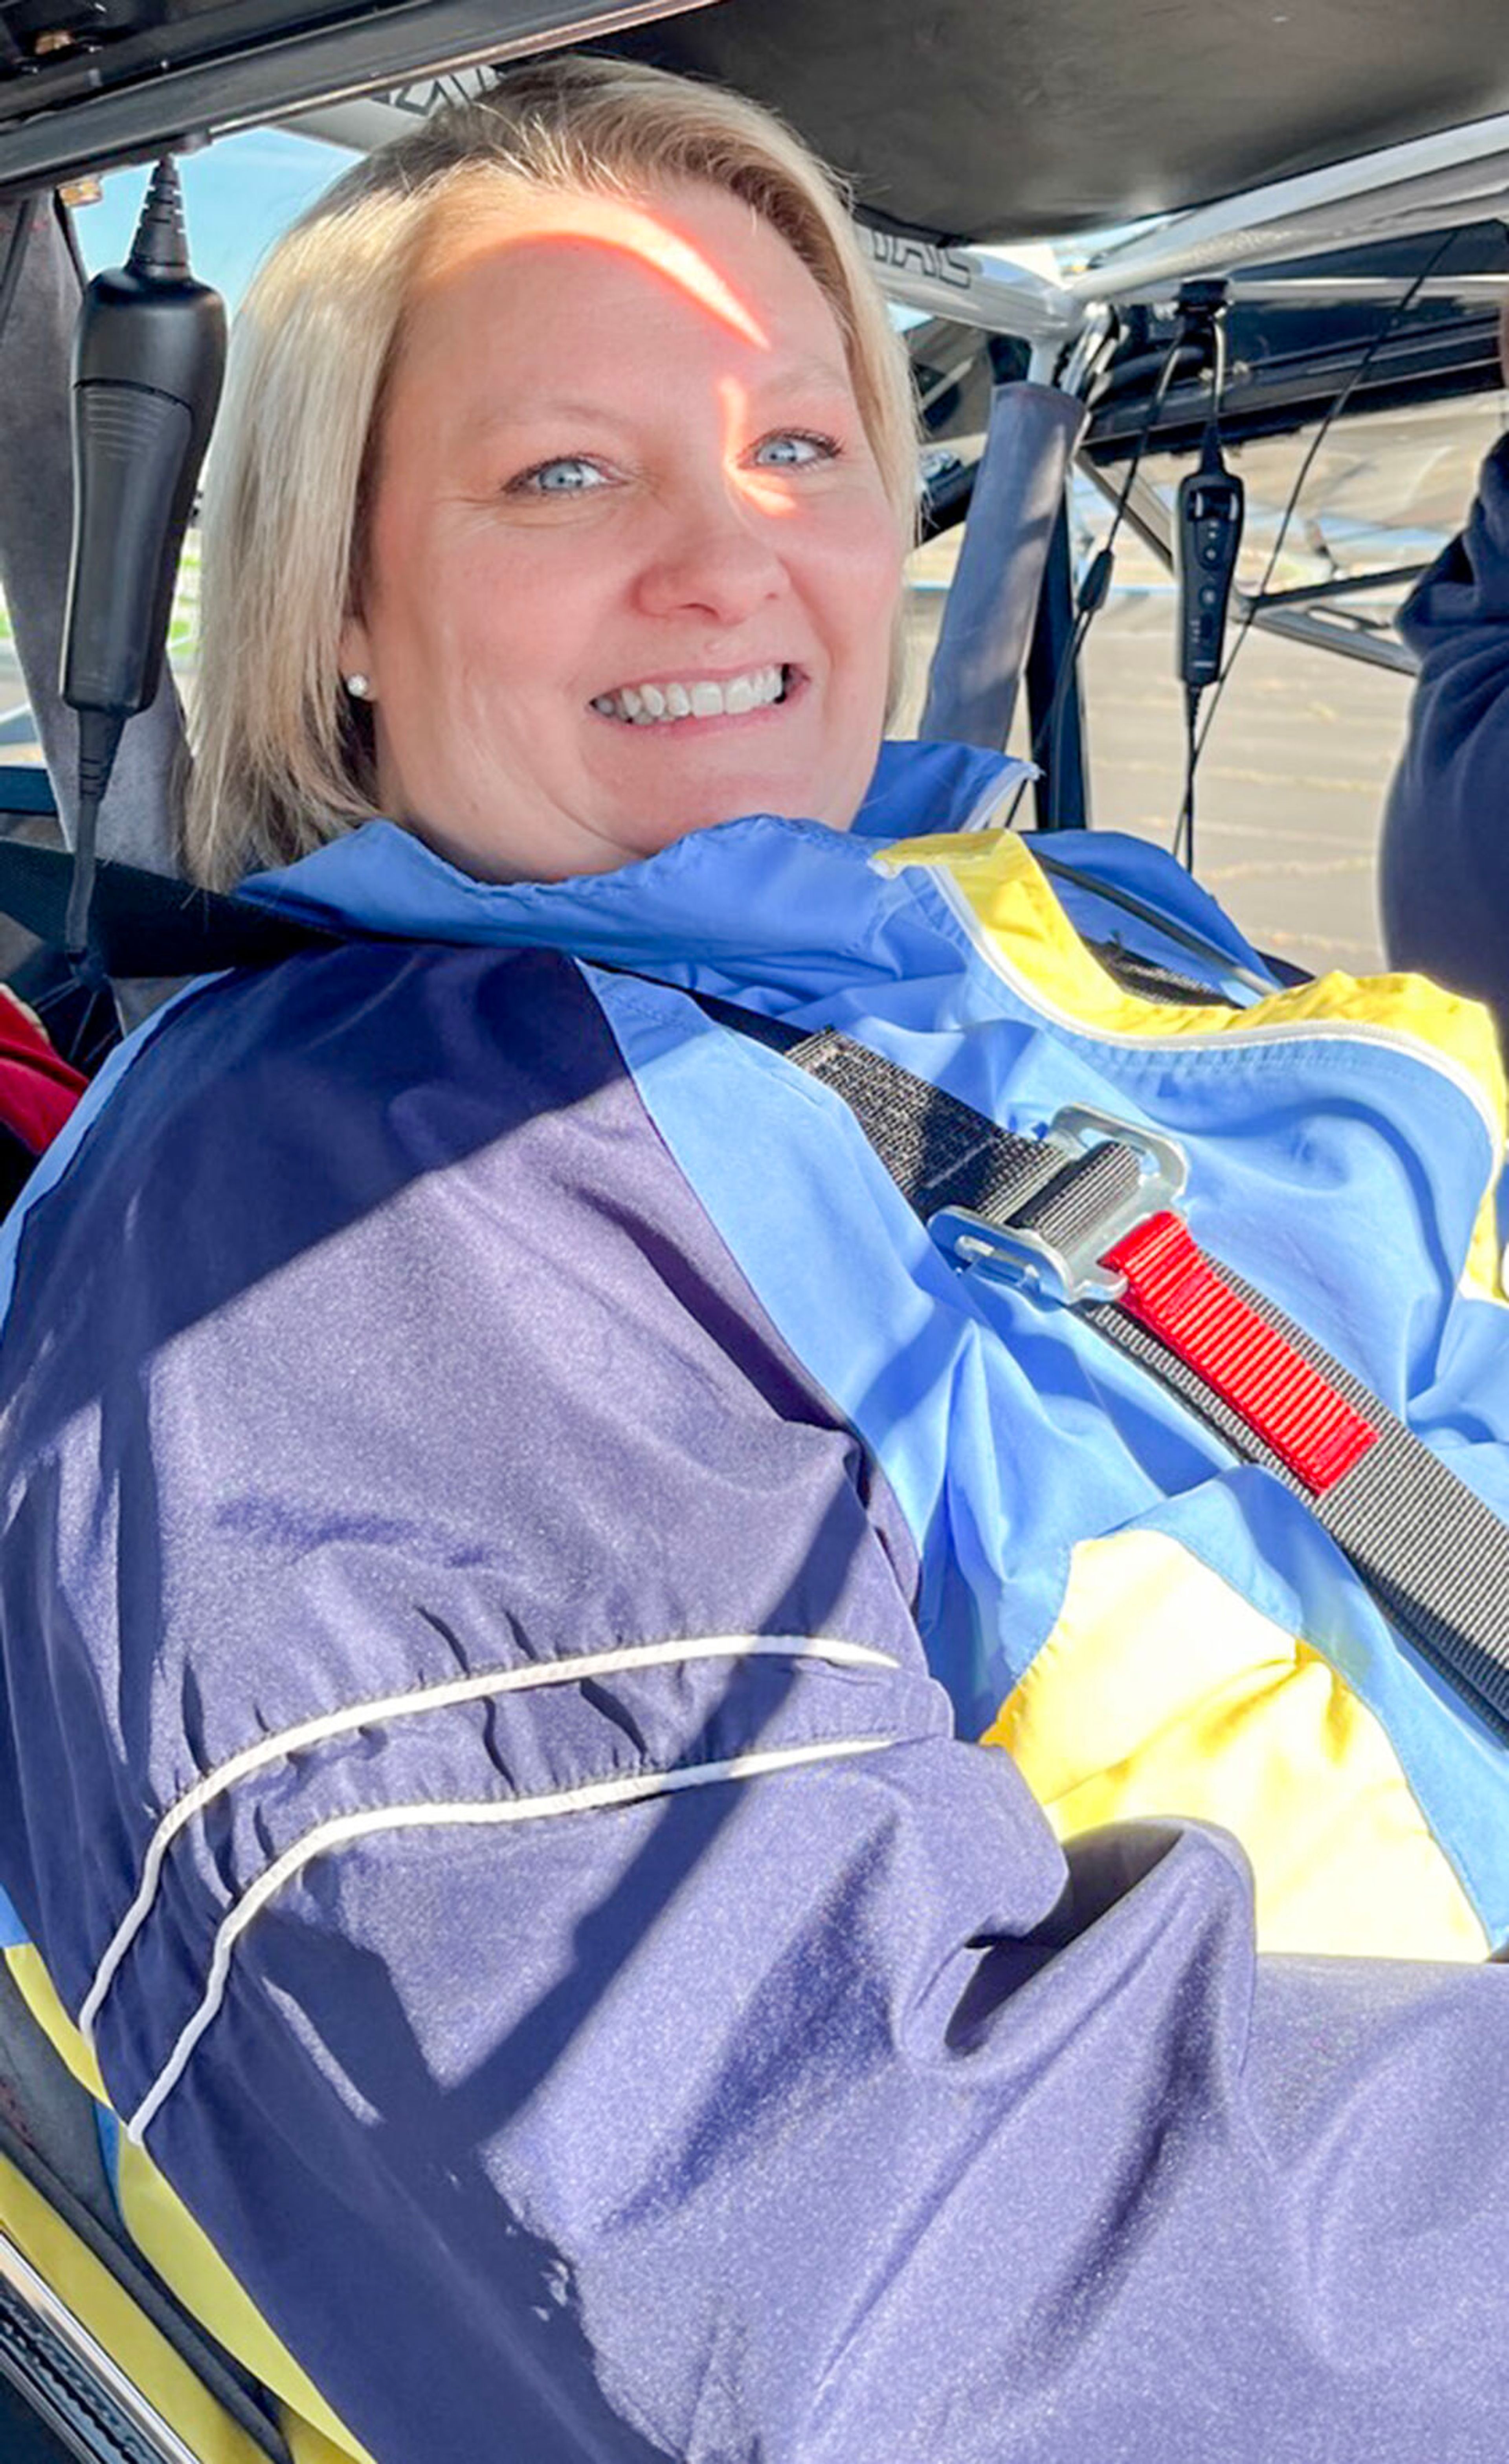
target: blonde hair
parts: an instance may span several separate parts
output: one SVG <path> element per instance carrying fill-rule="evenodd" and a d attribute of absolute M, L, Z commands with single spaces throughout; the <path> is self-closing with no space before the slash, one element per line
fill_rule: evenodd
<path fill-rule="evenodd" d="M 254 864 L 287 864 L 371 815 L 378 797 L 369 716 L 343 691 L 338 650 L 343 619 L 358 599 L 374 448 L 411 284 L 439 209 L 469 183 L 500 177 L 543 190 L 640 195 L 691 180 L 711 184 L 743 200 L 781 235 L 822 290 L 840 327 L 862 418 L 899 527 L 909 542 L 915 509 L 916 432 L 907 358 L 856 241 L 840 186 L 774 115 L 735 95 L 637 65 L 574 55 L 530 65 L 477 100 L 449 104 L 347 172 L 274 247 L 239 313 L 205 503 L 195 761 L 186 798 L 184 856 L 192 878 L 226 888 Z"/>

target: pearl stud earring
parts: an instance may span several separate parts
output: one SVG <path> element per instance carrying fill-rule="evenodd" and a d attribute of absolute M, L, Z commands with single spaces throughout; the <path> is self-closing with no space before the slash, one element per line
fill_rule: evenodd
<path fill-rule="evenodd" d="M 370 680 L 364 673 L 355 672 L 345 678 L 345 688 L 351 697 L 358 700 L 364 700 L 370 696 Z"/>

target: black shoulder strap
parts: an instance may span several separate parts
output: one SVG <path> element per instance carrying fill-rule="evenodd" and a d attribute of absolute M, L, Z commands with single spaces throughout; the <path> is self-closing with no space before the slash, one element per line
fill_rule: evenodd
<path fill-rule="evenodd" d="M 232 966 L 264 966 L 302 949 L 334 945 L 341 936 L 276 915 L 247 901 L 222 896 L 128 865 L 106 861 L 98 867 L 91 918 L 93 952 L 104 975 L 116 979 L 192 976 Z M 0 911 L 51 948 L 62 952 L 74 858 L 67 850 L 0 838 Z"/>

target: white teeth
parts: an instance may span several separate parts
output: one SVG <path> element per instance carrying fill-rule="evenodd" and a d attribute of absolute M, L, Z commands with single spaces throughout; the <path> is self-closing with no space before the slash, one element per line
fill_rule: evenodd
<path fill-rule="evenodd" d="M 601 715 L 637 725 L 667 724 L 690 717 L 709 718 L 726 715 L 740 715 L 774 703 L 782 698 L 784 669 L 776 664 L 733 677 L 721 684 L 709 679 L 625 687 L 595 697 L 590 706 Z"/>

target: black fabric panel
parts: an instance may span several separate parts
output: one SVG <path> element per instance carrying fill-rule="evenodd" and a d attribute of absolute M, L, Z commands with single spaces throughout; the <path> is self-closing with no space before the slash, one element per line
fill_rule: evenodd
<path fill-rule="evenodd" d="M 0 1123 L 0 1219 L 9 1212 L 34 1167 L 36 1157 L 9 1126 Z"/>
<path fill-rule="evenodd" d="M 1259 183 L 1491 115 L 1509 104 L 1509 58 L 1499 0 L 1292 0 L 1285 11 L 1259 0 L 720 0 L 620 38 L 617 49 L 726 81 L 780 109 L 821 153 L 855 180 L 862 208 L 876 219 L 932 235 L 1009 238 L 1090 229 L 1208 201 Z M 282 0 L 0 0 L 0 121 L 50 106 L 89 110 L 88 80 L 150 71 L 169 37 L 173 63 L 233 62 L 314 23 L 358 22 L 357 9 Z M 104 65 L 80 51 L 35 60 L 32 41 L 42 29 L 82 31 Z M 494 26 L 500 46 L 518 28 L 520 10 L 503 0 Z"/>
<path fill-rule="evenodd" d="M 0 2452 L 10 2464 L 75 2464 L 75 2450 L 63 2446 L 41 2422 L 33 2409 L 5 2378 L 0 2378 Z"/>
<path fill-rule="evenodd" d="M 721 5 L 658 23 L 613 46 L 633 55 L 713 77 L 777 107 L 826 158 L 856 181 L 861 206 L 872 214 L 939 235 L 1009 237 L 1096 227 L 1184 207 L 1493 113 L 1509 105 L 1509 48 L 1500 0 L 1447 0 L 1426 11 L 1413 0 L 1292 0 L 1286 11 L 1247 0 L 721 0 Z"/>

